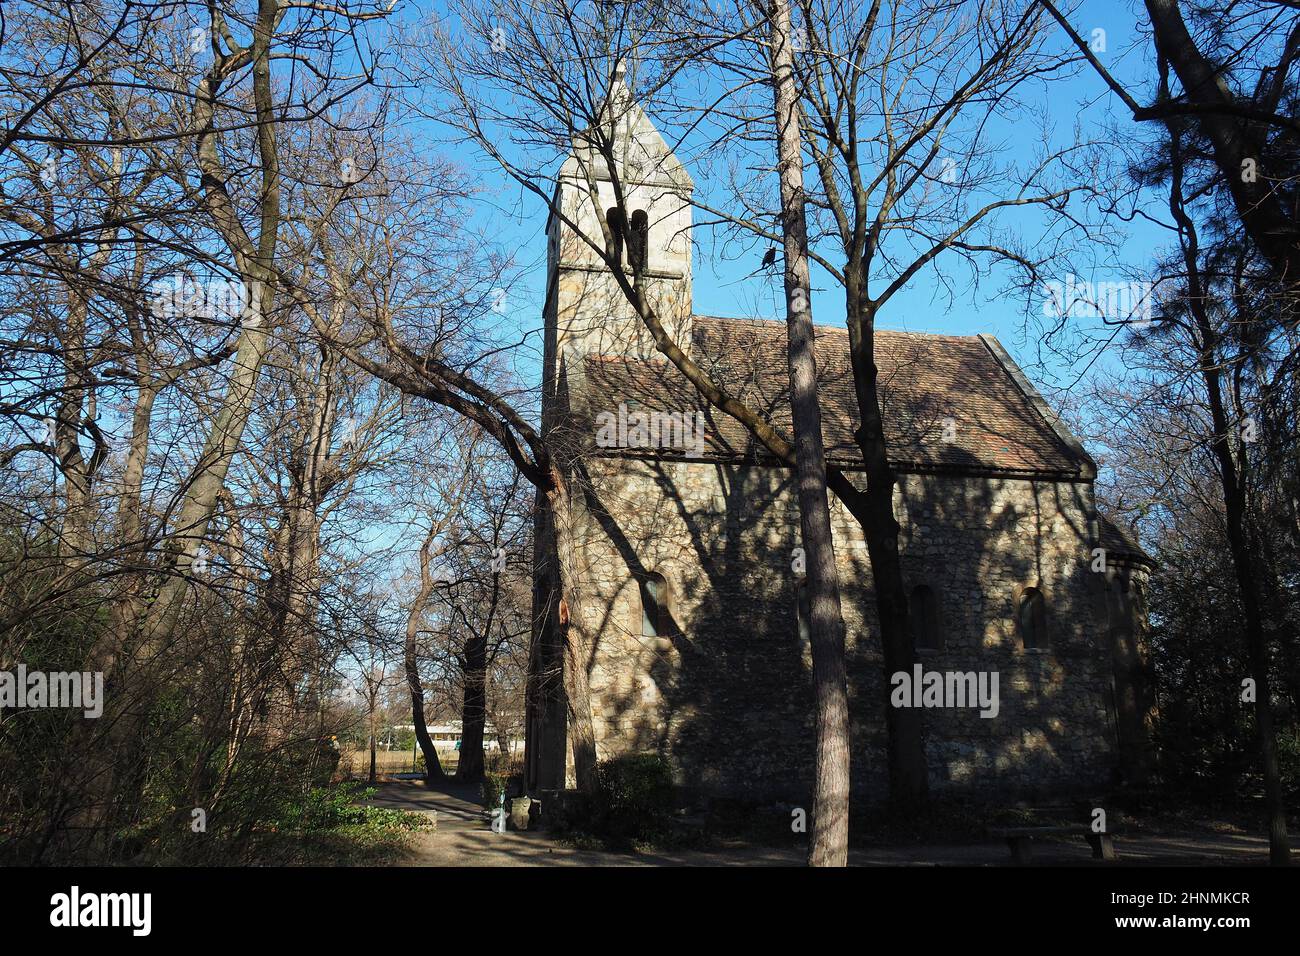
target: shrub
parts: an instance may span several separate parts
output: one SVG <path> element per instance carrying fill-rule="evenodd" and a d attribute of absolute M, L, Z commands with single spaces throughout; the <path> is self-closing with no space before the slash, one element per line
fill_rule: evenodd
<path fill-rule="evenodd" d="M 637 839 L 653 839 L 665 833 L 670 820 L 673 803 L 673 784 L 671 767 L 663 757 L 651 752 L 618 756 L 599 762 L 595 772 L 594 808 L 597 825 L 613 836 Z"/>
<path fill-rule="evenodd" d="M 500 805 L 501 795 L 507 791 L 508 778 L 497 774 L 485 773 L 481 787 L 482 798 L 485 808 L 490 811 L 497 809 Z"/>
<path fill-rule="evenodd" d="M 545 795 L 541 808 L 542 818 L 546 827 L 552 831 L 587 830 L 592 828 L 593 816 L 590 795 L 581 791 L 573 790 L 557 790 Z"/>
<path fill-rule="evenodd" d="M 435 822 L 424 814 L 355 802 L 370 799 L 377 791 L 357 784 L 340 784 L 309 790 L 286 802 L 279 808 L 273 824 L 259 829 L 246 862 L 261 865 L 311 864 L 316 865 L 375 865 L 401 859 L 408 848 L 412 834 L 435 827 Z"/>
<path fill-rule="evenodd" d="M 375 788 L 364 788 L 356 784 L 342 784 L 334 787 L 312 788 L 304 794 L 287 802 L 281 810 L 275 823 L 277 829 L 292 830 L 327 830 L 360 823 L 365 819 L 366 809 L 356 804 L 375 796 Z"/>

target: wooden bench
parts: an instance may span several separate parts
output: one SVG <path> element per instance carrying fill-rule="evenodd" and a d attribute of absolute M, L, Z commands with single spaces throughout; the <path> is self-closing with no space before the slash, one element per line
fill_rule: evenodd
<path fill-rule="evenodd" d="M 1082 835 L 1091 846 L 1094 858 L 1110 861 L 1117 858 L 1112 833 L 1096 833 L 1087 825 L 1065 825 L 991 829 L 988 834 L 995 839 L 1005 839 L 1010 849 L 1013 861 L 1016 865 L 1029 865 L 1032 861 L 1032 843 L 1035 838 Z"/>

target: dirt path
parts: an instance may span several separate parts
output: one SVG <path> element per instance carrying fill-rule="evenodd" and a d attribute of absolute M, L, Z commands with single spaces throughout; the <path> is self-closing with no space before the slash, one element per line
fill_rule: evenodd
<path fill-rule="evenodd" d="M 372 805 L 415 811 L 437 810 L 437 830 L 416 835 L 410 856 L 400 865 L 421 866 L 712 866 L 728 865 L 803 866 L 804 850 L 796 845 L 784 848 L 734 842 L 705 850 L 687 850 L 632 855 L 568 847 L 546 831 L 492 833 L 479 803 L 477 787 L 451 784 L 430 791 L 419 781 L 396 779 L 379 784 Z M 1121 866 L 1126 865 L 1263 865 L 1268 862 L 1267 840 L 1255 836 L 1196 832 L 1115 838 L 1120 860 L 1106 864 L 1094 861 L 1084 840 L 1035 845 L 1035 862 L 1048 864 Z M 1000 842 L 859 848 L 850 852 L 850 865 L 869 866 L 1010 865 L 1008 849 Z"/>

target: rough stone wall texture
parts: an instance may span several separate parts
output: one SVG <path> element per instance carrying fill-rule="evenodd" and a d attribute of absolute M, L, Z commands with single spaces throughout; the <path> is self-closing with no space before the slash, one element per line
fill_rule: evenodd
<path fill-rule="evenodd" d="M 755 799 L 803 799 L 810 785 L 813 738 L 810 648 L 797 632 L 794 556 L 799 525 L 791 471 L 763 466 L 612 457 L 585 458 L 571 552 L 581 595 L 574 619 L 590 649 L 592 702 L 600 757 L 647 749 L 669 755 L 683 786 Z M 1095 531 L 1090 483 L 903 474 L 896 502 L 903 564 L 909 587 L 925 583 L 937 593 L 945 647 L 919 653 L 926 670 L 997 671 L 1001 709 L 995 718 L 981 718 L 977 709 L 925 709 L 927 756 L 934 790 L 1011 797 L 1090 789 L 1107 783 L 1115 760 L 1104 577 L 1090 570 Z M 834 531 L 847 627 L 855 793 L 875 799 L 885 794 L 884 710 L 886 695 L 865 543 L 850 514 L 833 502 Z M 664 637 L 642 637 L 640 579 L 652 571 L 664 575 L 671 590 L 672 634 Z M 1047 600 L 1050 649 L 1024 649 L 1016 621 L 1019 596 L 1027 586 L 1039 587 Z"/>

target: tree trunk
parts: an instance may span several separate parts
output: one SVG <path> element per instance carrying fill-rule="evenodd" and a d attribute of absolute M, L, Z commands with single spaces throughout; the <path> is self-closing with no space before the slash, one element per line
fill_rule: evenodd
<path fill-rule="evenodd" d="M 589 791 L 593 788 L 597 749 L 591 712 L 587 649 L 580 628 L 572 625 L 571 616 L 573 612 L 562 553 L 564 548 L 572 548 L 569 493 L 568 484 L 557 467 L 551 466 L 551 486 L 544 498 L 547 506 L 546 521 L 548 526 L 547 545 L 549 551 L 547 580 L 549 585 L 544 626 L 553 628 L 554 640 L 563 653 L 563 686 L 567 705 L 576 783 L 580 790 Z"/>
<path fill-rule="evenodd" d="M 426 762 L 425 784 L 429 785 L 446 779 L 446 774 L 442 767 L 435 747 L 428 733 L 424 712 L 424 693 L 418 669 L 418 640 L 420 620 L 434 585 L 430 567 L 430 548 L 435 536 L 435 528 L 431 528 L 420 551 L 419 562 L 420 585 L 407 615 L 404 649 L 404 667 L 412 705 L 412 720 L 418 744 Z"/>
<path fill-rule="evenodd" d="M 462 666 L 464 679 L 462 719 L 462 751 L 456 779 L 469 782 L 482 780 L 484 769 L 483 747 L 485 732 L 487 697 L 486 693 L 488 644 L 495 621 L 501 594 L 501 573 L 493 570 L 489 608 L 480 633 L 471 635 L 464 645 Z"/>
<path fill-rule="evenodd" d="M 1218 464 L 1225 515 L 1226 533 L 1245 620 L 1246 639 L 1255 689 L 1255 720 L 1264 782 L 1271 864 L 1281 866 L 1289 865 L 1289 843 L 1276 740 L 1274 736 L 1268 646 L 1259 587 L 1266 574 L 1249 545 L 1245 526 L 1247 461 L 1243 452 L 1238 462 L 1230 438 L 1231 428 L 1223 393 L 1222 371 L 1224 367 L 1218 346 L 1219 337 L 1206 308 L 1207 292 L 1202 282 L 1196 230 L 1184 207 L 1182 146 L 1176 130 L 1170 128 L 1172 181 L 1170 200 L 1171 212 L 1180 228 L 1182 253 L 1188 281 L 1188 306 L 1195 322 L 1198 370 L 1205 386 L 1213 431 L 1212 450 Z"/>
<path fill-rule="evenodd" d="M 372 784 L 376 783 L 377 751 L 376 731 L 373 712 L 372 710 L 369 740 L 369 767 L 368 782 Z"/>
<path fill-rule="evenodd" d="M 561 553 L 561 540 L 570 544 L 568 485 L 555 464 L 549 465 L 546 482 L 533 482 L 537 488 L 534 532 L 533 625 L 526 696 L 525 781 L 529 789 L 559 789 L 565 785 L 567 750 L 572 747 L 577 787 L 588 792 L 593 787 L 597 752 L 591 711 L 586 652 L 579 628 L 570 626 L 571 605 L 566 596 L 566 575 Z"/>
<path fill-rule="evenodd" d="M 1273 722 L 1268 643 L 1264 626 L 1259 588 L 1262 573 L 1248 544 L 1245 529 L 1245 485 L 1234 458 L 1228 435 L 1229 427 L 1220 389 L 1219 364 L 1210 346 L 1204 346 L 1201 355 L 1201 371 L 1206 384 L 1215 434 L 1213 449 L 1219 464 L 1225 508 L 1226 530 L 1245 621 L 1246 638 L 1256 695 L 1254 712 L 1264 785 L 1271 864 L 1284 867 L 1289 864 L 1289 841 L 1278 754 Z M 1203 324 L 1203 333 L 1209 329 Z"/>
<path fill-rule="evenodd" d="M 442 767 L 435 747 L 429 735 L 424 713 L 424 693 L 417 666 L 416 643 L 408 628 L 404 660 L 406 676 L 412 703 L 412 720 L 417 741 L 426 764 L 425 781 L 427 786 L 446 779 L 446 774 Z"/>
<path fill-rule="evenodd" d="M 98 450 L 88 459 L 82 454 L 78 435 L 92 389 L 87 380 L 87 353 L 85 341 L 88 308 L 85 296 L 70 283 L 65 285 L 68 298 L 68 311 L 66 327 L 61 336 L 61 346 L 66 367 L 60 402 L 54 415 L 53 441 L 58 467 L 64 482 L 64 511 L 58 539 L 60 556 L 73 568 L 85 562 L 91 549 L 90 523 L 93 504 L 91 487 L 99 455 Z"/>
<path fill-rule="evenodd" d="M 814 348 L 814 331 L 809 301 L 810 287 L 802 164 L 802 142 L 793 69 L 789 0 L 774 0 L 770 10 L 771 52 L 784 246 L 789 372 L 802 536 L 805 555 L 816 712 L 815 779 L 811 836 L 808 861 L 813 866 L 847 865 L 850 758 L 850 731 L 845 660 L 845 635 L 831 527 Z"/>
<path fill-rule="evenodd" d="M 563 675 L 564 658 L 551 612 L 552 604 L 557 600 L 550 579 L 555 550 L 552 540 L 554 533 L 546 491 L 539 487 L 535 494 L 534 517 L 534 546 L 532 592 L 532 623 L 527 677 L 525 689 L 525 716 L 524 749 L 525 785 L 529 792 L 564 788 L 567 719 Z"/>
<path fill-rule="evenodd" d="M 867 479 L 863 507 L 858 515 L 866 540 L 873 578 L 883 655 L 890 794 L 893 805 L 900 809 L 914 808 L 927 801 L 929 788 L 920 708 L 894 708 L 888 704 L 888 690 L 893 673 L 910 672 L 916 657 L 907 618 L 908 605 L 898 548 L 899 527 L 893 511 L 893 493 L 897 480 L 888 456 L 877 386 L 878 372 L 874 359 L 874 310 L 866 299 L 865 270 L 861 263 L 850 263 L 845 271 L 850 352 L 861 425 L 854 435 L 863 457 Z"/>
<path fill-rule="evenodd" d="M 462 719 L 462 743 L 455 780 L 462 782 L 477 782 L 483 778 L 484 768 L 483 743 L 484 739 L 486 703 L 486 638 L 476 634 L 466 642 L 464 649 L 464 685 Z"/>
<path fill-rule="evenodd" d="M 1213 148 L 1213 159 L 1221 172 L 1243 226 L 1280 281 L 1294 290 L 1300 278 L 1300 233 L 1293 214 L 1288 215 L 1282 195 L 1275 191 L 1275 180 L 1261 171 L 1257 177 L 1242 177 L 1244 161 L 1261 162 L 1259 137 L 1250 132 L 1251 122 L 1225 112 L 1200 113 L 1196 120 L 1199 129 L 1209 138 Z M 1188 31 L 1176 0 L 1145 0 L 1157 48 L 1174 69 L 1190 104 L 1226 109 L 1236 104 L 1220 69 L 1201 53 Z"/>
<path fill-rule="evenodd" d="M 1202 353 L 1202 372 L 1206 381 L 1216 433 L 1213 446 L 1222 477 L 1227 535 L 1245 620 L 1246 638 L 1256 694 L 1254 712 L 1264 785 L 1271 865 L 1289 866 L 1289 841 L 1277 745 L 1274 732 L 1268 646 L 1259 591 L 1260 572 L 1247 541 L 1244 524 L 1245 498 L 1244 484 L 1236 466 L 1227 434 L 1228 424 L 1220 393 L 1218 367 L 1211 356 Z"/>

